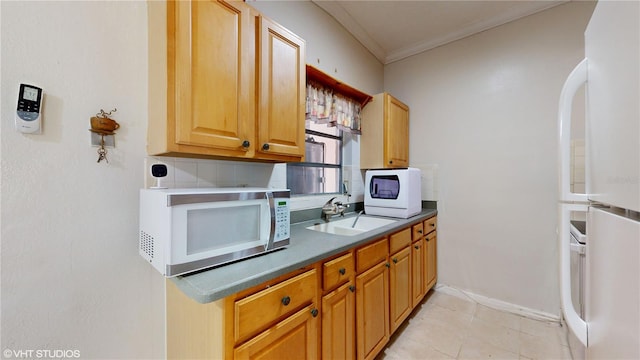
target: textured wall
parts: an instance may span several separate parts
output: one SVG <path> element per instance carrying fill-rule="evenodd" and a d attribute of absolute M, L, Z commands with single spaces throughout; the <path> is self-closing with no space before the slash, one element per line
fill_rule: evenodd
<path fill-rule="evenodd" d="M 410 158 L 414 165 L 436 164 L 438 170 L 439 250 L 439 282 L 485 296 L 554 315 L 559 315 L 559 297 L 557 267 L 556 222 L 557 204 L 556 166 L 557 108 L 561 87 L 572 68 L 585 56 L 583 34 L 595 3 L 571 2 L 394 63 L 385 67 L 385 88 L 411 106 Z"/>
<path fill-rule="evenodd" d="M 145 155 L 147 91 L 147 18 L 145 2 L 3 2 L 1 6 L 2 65 L 1 182 L 2 350 L 79 350 L 81 358 L 158 358 L 164 355 L 163 279 L 137 255 L 138 209 L 138 191 L 143 185 L 143 160 Z M 44 131 L 42 135 L 26 135 L 15 132 L 13 123 L 18 87 L 22 81 L 43 87 L 45 94 L 43 109 Z M 108 110 L 118 108 L 113 117 L 122 125 L 115 138 L 117 147 L 108 151 L 108 163 L 97 163 L 96 149 L 90 145 L 89 119 L 102 109 Z"/>

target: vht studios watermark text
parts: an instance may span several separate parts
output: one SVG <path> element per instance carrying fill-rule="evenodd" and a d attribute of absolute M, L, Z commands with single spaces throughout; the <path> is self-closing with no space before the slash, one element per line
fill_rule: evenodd
<path fill-rule="evenodd" d="M 6 359 L 55 359 L 80 358 L 80 350 L 44 349 L 21 349 L 17 350 L 13 349 L 4 349 L 3 352 L 3 357 Z"/>

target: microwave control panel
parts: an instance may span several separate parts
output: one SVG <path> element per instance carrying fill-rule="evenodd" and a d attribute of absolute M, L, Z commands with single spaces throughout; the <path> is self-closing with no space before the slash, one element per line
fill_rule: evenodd
<path fill-rule="evenodd" d="M 289 198 L 274 198 L 275 210 L 275 224 L 276 228 L 275 233 L 274 240 L 278 241 L 279 240 L 290 239 L 290 215 Z"/>

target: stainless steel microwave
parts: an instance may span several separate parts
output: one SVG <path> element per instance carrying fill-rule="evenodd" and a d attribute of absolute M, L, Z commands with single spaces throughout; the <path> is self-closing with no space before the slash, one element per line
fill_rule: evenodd
<path fill-rule="evenodd" d="M 141 189 L 140 197 L 139 254 L 165 276 L 170 277 L 196 271 L 277 250 L 289 244 L 290 234 L 290 191 L 286 189 L 240 188 L 197 188 L 195 189 Z"/>

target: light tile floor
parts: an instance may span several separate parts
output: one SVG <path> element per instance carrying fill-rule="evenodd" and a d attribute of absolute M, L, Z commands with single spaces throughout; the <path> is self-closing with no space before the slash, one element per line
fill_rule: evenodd
<path fill-rule="evenodd" d="M 517 315 L 492 309 L 485 306 L 437 291 L 431 291 L 419 309 L 415 310 L 409 319 L 394 334 L 386 348 L 382 351 L 376 360 L 437 359 L 572 359 L 564 330 L 559 323 L 534 320 Z"/>

